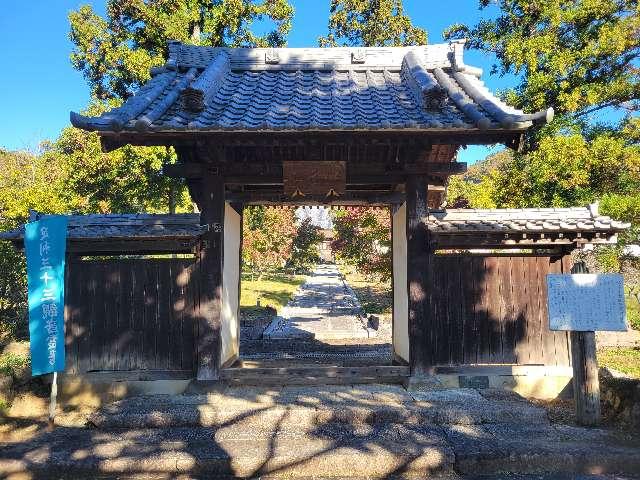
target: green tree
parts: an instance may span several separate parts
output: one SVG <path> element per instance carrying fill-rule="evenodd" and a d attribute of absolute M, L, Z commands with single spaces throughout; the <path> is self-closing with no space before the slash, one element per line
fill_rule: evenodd
<path fill-rule="evenodd" d="M 25 152 L 11 152 L 0 150 L 0 225 L 0 231 L 12 229 L 27 221 L 30 208 L 45 213 L 60 213 L 69 210 L 69 204 L 64 194 L 66 188 L 65 181 L 67 170 L 63 162 L 52 161 L 43 155 L 38 155 Z M 0 242 L 0 341 L 7 335 L 23 338 L 26 336 L 26 314 L 27 310 L 26 289 L 26 273 L 24 256 L 13 248 L 9 242 Z"/>
<path fill-rule="evenodd" d="M 640 20 L 638 0 L 500 0 L 496 2 L 489 0 L 479 0 L 481 10 L 497 2 L 501 10 L 495 19 L 481 20 L 476 26 L 454 25 L 445 31 L 445 38 L 468 38 L 467 47 L 481 50 L 496 55 L 495 72 L 517 74 L 519 85 L 505 95 L 509 102 L 529 112 L 552 106 L 560 116 L 568 113 L 578 118 L 607 107 L 637 110 L 640 79 L 636 65 L 640 48 Z"/>
<path fill-rule="evenodd" d="M 513 151 L 505 149 L 492 154 L 483 160 L 471 165 L 467 171 L 462 175 L 458 175 L 450 177 L 447 189 L 447 206 L 450 208 L 496 208 L 496 188 L 497 172 L 505 163 L 510 162 L 513 158 Z"/>
<path fill-rule="evenodd" d="M 5 228 L 13 228 L 26 221 L 28 217 L 30 208 L 45 213 L 58 213 L 66 211 L 69 207 L 69 203 L 65 198 L 67 167 L 64 162 L 42 155 L 23 152 L 11 152 L 0 150 L 0 203 L 0 217 Z"/>
<path fill-rule="evenodd" d="M 63 130 L 57 141 L 50 146 L 43 156 L 54 162 L 61 162 L 67 166 L 66 190 L 64 194 L 74 206 L 73 210 L 80 213 L 162 213 L 171 210 L 178 212 L 192 211 L 191 203 L 183 181 L 169 178 L 162 174 L 163 165 L 177 161 L 173 149 L 162 147 L 135 147 L 128 145 L 108 153 L 101 152 L 99 136 L 94 132 L 88 132 L 70 127 Z"/>
<path fill-rule="evenodd" d="M 590 139 L 578 134 L 551 136 L 542 138 L 537 150 L 527 155 L 515 155 L 512 160 L 501 165 L 496 177 L 494 197 L 498 205 L 505 207 L 563 207 L 589 204 L 608 195 L 615 194 L 619 196 L 637 195 L 640 190 L 640 148 L 635 145 L 629 145 L 619 136 L 604 132 Z"/>
<path fill-rule="evenodd" d="M 323 241 L 324 238 L 319 227 L 312 224 L 311 219 L 307 218 L 297 224 L 297 231 L 292 246 L 291 256 L 287 263 L 287 267 L 299 273 L 304 273 L 310 270 L 320 260 L 318 248 L 319 243 Z"/>
<path fill-rule="evenodd" d="M 71 26 L 70 37 L 75 46 L 71 56 L 72 65 L 84 74 L 95 97 L 100 100 L 115 98 L 125 99 L 132 94 L 133 89 L 149 79 L 149 68 L 162 64 L 167 57 L 167 40 L 177 40 L 191 44 L 211 46 L 283 46 L 290 28 L 293 9 L 287 0 L 107 0 L 106 19 L 100 16 L 87 4 L 69 14 Z M 251 28 L 255 21 L 273 21 L 273 29 L 262 35 L 255 34 Z"/>
<path fill-rule="evenodd" d="M 640 186 L 639 152 L 640 122 L 630 114 L 639 107 L 640 79 L 637 65 L 640 48 L 640 12 L 637 0 L 499 0 L 498 5 L 500 9 L 495 18 L 480 21 L 476 26 L 454 25 L 445 32 L 446 38 L 468 38 L 467 47 L 481 50 L 495 55 L 494 71 L 504 74 L 515 74 L 518 81 L 516 88 L 503 93 L 507 101 L 527 111 L 533 111 L 550 106 L 557 112 L 556 119 L 552 124 L 531 133 L 525 145 L 525 151 L 498 165 L 492 175 L 484 175 L 476 185 L 485 185 L 497 207 L 538 207 L 583 205 L 602 199 L 602 211 L 639 223 L 634 207 Z M 624 116 L 623 121 L 606 124 L 595 124 L 592 113 L 603 110 Z M 473 191 L 472 185 L 454 185 L 458 191 Z M 478 0 L 481 10 L 489 6 L 490 0 Z"/>
<path fill-rule="evenodd" d="M 427 31 L 413 25 L 410 18 L 404 11 L 402 0 L 331 0 L 328 36 L 319 38 L 319 44 L 324 47 L 343 45 L 348 46 L 365 46 L 369 47 L 422 45 L 427 44 Z"/>

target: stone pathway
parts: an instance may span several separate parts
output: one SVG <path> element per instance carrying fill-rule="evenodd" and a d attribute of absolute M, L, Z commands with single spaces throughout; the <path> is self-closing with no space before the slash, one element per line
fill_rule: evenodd
<path fill-rule="evenodd" d="M 345 284 L 335 263 L 318 265 L 295 294 L 293 299 L 284 307 L 280 317 L 276 317 L 263 334 L 263 338 L 267 340 L 314 339 L 319 341 L 341 339 L 369 338 L 375 333 L 367 328 L 367 321 L 362 313 L 362 309 L 352 289 Z"/>

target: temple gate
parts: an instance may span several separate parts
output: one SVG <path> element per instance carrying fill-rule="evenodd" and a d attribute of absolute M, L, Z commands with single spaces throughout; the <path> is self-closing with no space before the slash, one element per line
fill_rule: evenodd
<path fill-rule="evenodd" d="M 366 205 L 391 207 L 393 222 L 393 346 L 397 361 L 394 372 L 415 382 L 439 380 L 460 385 L 500 381 L 509 388 L 514 376 L 571 376 L 567 334 L 547 330 L 544 274 L 569 271 L 569 251 L 585 243 L 612 242 L 625 225 L 602 216 L 593 208 L 510 210 L 442 210 L 448 176 L 464 172 L 467 165 L 456 161 L 458 149 L 473 144 L 503 144 L 516 150 L 532 122 L 550 121 L 552 109 L 528 115 L 502 103 L 480 82 L 481 70 L 463 63 L 463 41 L 446 44 L 400 48 L 242 49 L 198 47 L 171 41 L 166 65 L 151 70 L 151 80 L 120 107 L 95 118 L 70 114 L 75 127 L 98 132 L 106 151 L 128 144 L 172 146 L 179 162 L 164 166 L 165 175 L 185 179 L 200 215 L 139 215 L 70 217 L 69 252 L 73 256 L 68 273 L 67 338 L 70 375 L 100 375 L 120 380 L 173 379 L 216 381 L 238 355 L 238 307 L 242 210 L 247 205 Z M 127 260 L 82 260 L 87 256 L 181 253 L 186 258 Z M 1 234 L 20 245 L 21 230 Z"/>

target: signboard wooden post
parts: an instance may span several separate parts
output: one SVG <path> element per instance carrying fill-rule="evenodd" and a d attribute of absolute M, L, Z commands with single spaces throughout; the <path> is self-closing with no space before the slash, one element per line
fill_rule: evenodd
<path fill-rule="evenodd" d="M 589 275 L 583 263 L 579 261 L 572 269 L 572 275 L 553 274 L 547 275 L 549 323 L 550 330 L 559 330 L 570 331 L 574 387 L 574 398 L 576 406 L 576 417 L 579 424 L 590 426 L 594 426 L 600 423 L 600 396 L 596 353 L 595 330 L 626 331 L 624 295 L 622 276 L 617 274 L 601 275 Z"/>

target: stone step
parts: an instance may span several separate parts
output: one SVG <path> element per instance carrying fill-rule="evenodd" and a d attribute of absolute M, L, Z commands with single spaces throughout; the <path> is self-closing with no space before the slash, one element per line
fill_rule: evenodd
<path fill-rule="evenodd" d="M 553 425 L 529 425 L 505 424 L 432 427 L 428 425 L 382 425 L 378 426 L 324 425 L 302 434 L 284 419 L 269 429 L 246 418 L 218 428 L 201 428 L 131 429 L 107 432 L 77 428 L 58 428 L 31 441 L 1 445 L 0 478 L 127 478 L 136 474 L 146 478 L 174 478 L 182 474 L 190 478 L 358 478 L 428 478 L 455 477 L 454 472 L 472 476 L 510 472 L 519 474 L 552 472 L 556 475 L 563 472 L 633 475 L 640 471 L 638 445 L 608 431 Z"/>
<path fill-rule="evenodd" d="M 527 473 L 564 472 L 572 472 L 588 474 L 623 474 L 638 478 L 640 471 L 640 438 L 636 433 L 594 428 L 583 428 L 569 425 L 515 424 L 453 425 L 444 427 L 446 438 L 456 455 L 455 470 L 462 474 L 501 474 L 505 472 Z"/>
<path fill-rule="evenodd" d="M 250 429 L 248 423 L 213 430 L 180 428 L 148 430 L 132 430 L 104 433 L 90 431 L 59 429 L 43 436 L 38 444 L 21 443 L 4 448 L 0 461 L 0 477 L 29 472 L 35 477 L 39 473 L 50 478 L 60 476 L 71 478 L 89 477 L 93 474 L 107 475 L 156 474 L 186 474 L 216 478 L 223 476 L 235 478 L 317 478 L 321 477 L 342 478 L 385 478 L 396 473 L 402 473 L 402 477 L 421 478 L 434 473 L 453 473 L 454 454 L 439 431 L 427 428 L 418 429 L 330 428 L 326 427 L 308 435 L 299 435 L 296 431 Z"/>
<path fill-rule="evenodd" d="M 323 392 L 288 388 L 274 397 L 253 397 L 250 390 L 235 397 L 228 395 L 186 395 L 171 397 L 133 397 L 105 406 L 90 416 L 89 422 L 102 430 L 125 428 L 214 427 L 221 427 L 246 418 L 269 428 L 276 423 L 285 421 L 298 431 L 304 433 L 323 425 L 472 425 L 513 423 L 536 424 L 548 424 L 546 410 L 521 401 L 487 401 L 474 391 L 414 392 L 410 395 L 399 387 L 387 386 L 388 390 L 369 395 L 343 395 L 340 390 Z M 364 393 L 375 391 L 359 386 Z"/>
<path fill-rule="evenodd" d="M 405 378 L 409 376 L 409 366 L 367 366 L 355 367 L 329 366 L 315 365 L 317 366 L 293 367 L 238 368 L 227 368 L 222 370 L 221 379 L 232 385 L 315 385 L 329 384 L 402 383 Z"/>

